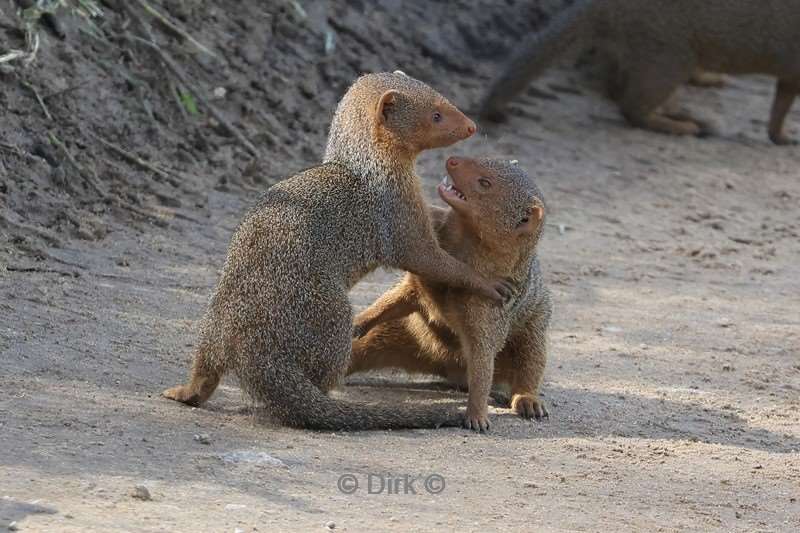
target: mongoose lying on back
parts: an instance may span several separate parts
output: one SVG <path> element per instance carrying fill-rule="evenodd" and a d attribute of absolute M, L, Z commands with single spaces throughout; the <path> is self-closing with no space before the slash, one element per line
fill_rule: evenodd
<path fill-rule="evenodd" d="M 457 414 L 440 409 L 381 408 L 336 401 L 326 394 L 344 375 L 351 357 L 352 313 L 347 291 L 361 278 L 380 264 L 422 274 L 447 285 L 464 287 L 500 302 L 513 290 L 507 281 L 490 281 L 439 248 L 413 165 L 422 150 L 447 146 L 473 135 L 475 124 L 432 88 L 400 72 L 363 75 L 352 85 L 338 105 L 330 131 L 324 162 L 271 187 L 247 214 L 233 236 L 220 281 L 204 318 L 190 383 L 164 391 L 166 397 L 196 406 L 208 400 L 225 372 L 233 369 L 245 391 L 285 425 L 303 428 L 341 430 L 437 426 L 445 423 L 458 424 Z"/>
<path fill-rule="evenodd" d="M 555 58 L 573 46 L 585 47 L 594 44 L 612 57 L 618 66 L 619 79 L 614 80 L 616 97 L 623 115 L 632 125 L 665 133 L 697 135 L 705 132 L 697 122 L 684 116 L 669 115 L 659 109 L 679 85 L 687 81 L 698 68 L 719 73 L 737 74 L 758 73 L 776 76 L 778 81 L 769 124 L 769 137 L 776 145 L 792 142 L 783 132 L 784 119 L 800 89 L 800 2 L 792 0 L 579 0 L 554 18 L 542 32 L 532 35 L 521 45 L 492 86 L 482 105 L 482 116 L 498 120 L 502 118 L 502 108 L 553 62 Z"/>
<path fill-rule="evenodd" d="M 538 391 L 546 362 L 546 335 L 552 308 L 549 292 L 543 283 L 535 250 L 543 227 L 544 207 L 542 195 L 536 186 L 518 165 L 504 160 L 450 158 L 447 164 L 449 176 L 439 189 L 440 196 L 453 209 L 437 211 L 435 224 L 442 247 L 486 275 L 510 276 L 521 285 L 520 295 L 511 305 L 501 309 L 463 290 L 450 288 L 424 276 L 409 274 L 356 318 L 356 323 L 365 335 L 353 341 L 353 358 L 348 373 L 391 367 L 401 368 L 409 372 L 441 375 L 459 385 L 468 384 L 469 396 L 464 426 L 481 431 L 489 429 L 487 400 L 493 383 L 510 385 L 512 406 L 523 418 L 546 416 Z"/>

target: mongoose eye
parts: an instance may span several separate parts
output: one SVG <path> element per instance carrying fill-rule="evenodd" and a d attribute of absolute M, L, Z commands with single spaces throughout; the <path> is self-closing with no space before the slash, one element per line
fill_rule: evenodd
<path fill-rule="evenodd" d="M 443 118 L 441 113 L 437 111 L 433 113 L 432 118 L 435 123 L 437 123 L 441 122 L 442 118 Z"/>
<path fill-rule="evenodd" d="M 484 188 L 490 188 L 492 185 L 491 181 L 486 178 L 479 178 L 479 184 Z"/>
<path fill-rule="evenodd" d="M 530 221 L 530 219 L 529 217 L 525 217 L 519 222 L 518 227 L 522 226 L 526 224 Z"/>

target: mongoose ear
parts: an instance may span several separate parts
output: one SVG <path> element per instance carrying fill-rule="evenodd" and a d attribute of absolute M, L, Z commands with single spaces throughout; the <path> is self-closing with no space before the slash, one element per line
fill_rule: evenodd
<path fill-rule="evenodd" d="M 520 234 L 528 234 L 536 232 L 543 220 L 544 216 L 544 208 L 540 201 L 536 199 L 528 212 L 526 217 L 521 221 L 517 227 L 517 232 Z"/>
<path fill-rule="evenodd" d="M 376 110 L 376 119 L 382 123 L 385 123 L 395 104 L 400 93 L 395 90 L 389 90 L 382 94 L 378 102 Z"/>
<path fill-rule="evenodd" d="M 532 217 L 538 225 L 543 220 L 544 216 L 544 208 L 541 204 L 537 203 L 533 205 Z"/>

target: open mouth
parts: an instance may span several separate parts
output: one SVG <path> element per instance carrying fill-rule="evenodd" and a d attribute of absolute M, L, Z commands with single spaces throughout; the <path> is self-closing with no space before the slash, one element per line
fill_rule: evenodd
<path fill-rule="evenodd" d="M 467 200 L 464 194 L 458 189 L 454 186 L 452 181 L 448 175 L 445 175 L 442 180 L 442 181 L 438 187 L 438 191 L 443 200 L 447 201 L 452 199 L 456 199 L 463 201 Z"/>

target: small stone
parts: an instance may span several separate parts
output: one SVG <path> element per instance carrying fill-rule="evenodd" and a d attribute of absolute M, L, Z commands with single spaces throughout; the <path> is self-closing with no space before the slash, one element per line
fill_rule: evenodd
<path fill-rule="evenodd" d="M 17 524 L 16 521 L 13 521 L 9 523 L 7 527 L 8 531 L 18 531 L 18 529 L 19 529 Z"/>
<path fill-rule="evenodd" d="M 535 483 L 531 482 L 525 482 L 523 485 L 523 487 L 528 488 L 536 488 L 539 486 Z"/>
<path fill-rule="evenodd" d="M 726 317 L 723 317 L 718 320 L 717 319 L 716 325 L 719 327 L 723 328 L 727 328 L 732 327 L 733 323 L 731 319 Z"/>
<path fill-rule="evenodd" d="M 227 504 L 223 507 L 226 511 L 237 510 L 241 510 L 246 509 L 247 506 L 243 504 Z"/>
<path fill-rule="evenodd" d="M 224 99 L 227 94 L 227 89 L 221 86 L 214 89 L 213 94 L 215 99 Z"/>
<path fill-rule="evenodd" d="M 206 445 L 210 445 L 211 443 L 209 436 L 205 434 L 195 434 L 194 436 L 194 440 L 199 443 L 202 444 Z"/>
<path fill-rule="evenodd" d="M 244 530 L 240 528 L 238 528 L 238 527 L 234 529 L 234 533 L 244 533 Z"/>
<path fill-rule="evenodd" d="M 336 528 L 336 524 L 332 521 L 328 521 L 325 525 L 326 528 L 330 530 L 332 530 Z"/>
<path fill-rule="evenodd" d="M 143 485 L 136 485 L 131 492 L 131 497 L 137 499 L 144 501 L 150 501 L 152 498 L 150 493 L 148 489 Z"/>

